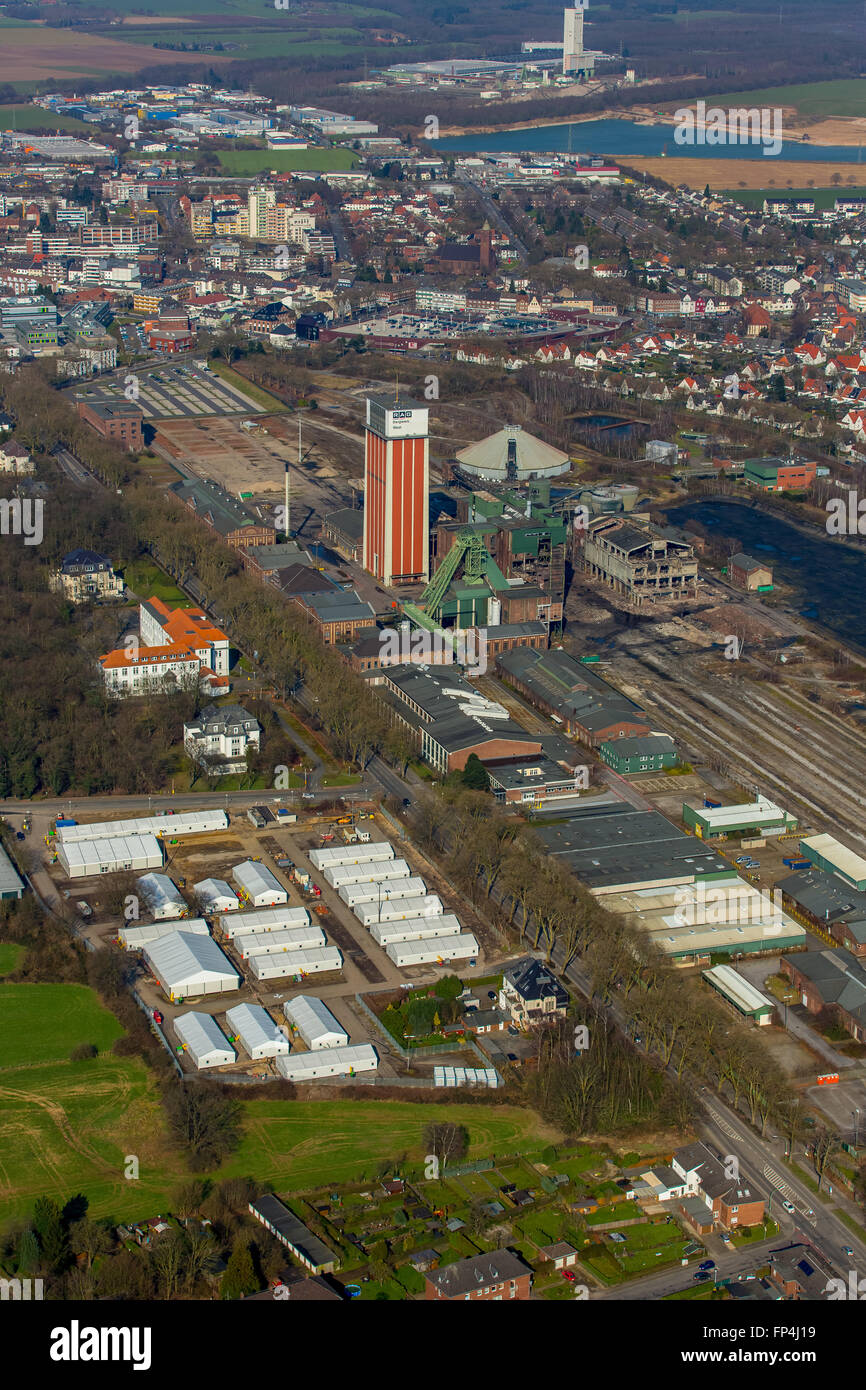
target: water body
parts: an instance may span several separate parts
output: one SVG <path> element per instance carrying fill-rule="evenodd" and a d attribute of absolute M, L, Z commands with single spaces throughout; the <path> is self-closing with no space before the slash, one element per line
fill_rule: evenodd
<path fill-rule="evenodd" d="M 786 521 L 758 509 L 724 500 L 706 500 L 687 503 L 669 510 L 666 515 L 672 524 L 679 526 L 690 520 L 699 522 L 708 529 L 735 539 L 738 547 L 748 554 L 765 553 L 774 569 L 774 582 L 780 582 L 792 588 L 792 604 L 803 617 L 817 623 L 859 649 L 866 650 L 866 621 L 862 598 L 866 590 L 866 551 L 855 549 L 838 538 L 800 530 Z"/>
<path fill-rule="evenodd" d="M 776 159 L 800 161 L 857 162 L 859 153 L 857 146 L 831 146 L 785 141 L 778 156 L 766 156 L 760 142 L 729 145 L 678 145 L 674 139 L 675 126 L 671 124 L 646 125 L 630 120 L 605 118 L 595 121 L 539 126 L 518 130 L 471 134 L 459 137 L 443 136 L 436 146 L 437 150 L 460 152 L 523 153 L 552 153 L 577 152 L 603 154 L 618 158 L 633 156 L 660 157 L 665 151 L 669 157 L 760 159 L 766 164 L 769 178 Z"/>

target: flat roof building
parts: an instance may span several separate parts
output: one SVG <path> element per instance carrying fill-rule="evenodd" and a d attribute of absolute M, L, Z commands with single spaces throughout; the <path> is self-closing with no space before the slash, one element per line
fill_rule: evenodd
<path fill-rule="evenodd" d="M 766 1025 L 771 1023 L 776 1012 L 774 1003 L 746 980 L 733 967 L 726 965 L 718 965 L 702 971 L 703 979 L 743 1016 L 751 1018 L 759 1025 Z"/>
<path fill-rule="evenodd" d="M 797 818 L 765 797 L 758 797 L 755 802 L 728 806 L 695 808 L 684 803 L 682 809 L 683 822 L 699 837 L 706 839 L 752 834 L 775 836 L 791 833 L 797 829 Z"/>
<path fill-rule="evenodd" d="M 813 864 L 829 873 L 835 874 L 859 890 L 866 890 L 866 860 L 843 844 L 830 834 L 820 834 L 800 840 L 800 850 L 804 857 L 809 859 Z"/>
<path fill-rule="evenodd" d="M 160 867 L 163 862 L 163 849 L 154 834 L 128 834 L 102 837 L 94 840 L 80 838 L 72 842 L 61 841 L 56 848 L 58 860 L 65 870 L 69 878 L 80 878 L 122 871 L 144 870 Z"/>
<path fill-rule="evenodd" d="M 331 1250 L 273 1194 L 265 1194 L 249 1204 L 249 1211 L 262 1224 L 307 1268 L 315 1274 L 333 1273 L 339 1262 L 338 1256 Z"/>
<path fill-rule="evenodd" d="M 312 1081 L 337 1076 L 348 1076 L 378 1070 L 379 1060 L 375 1047 L 370 1044 L 355 1044 L 341 1047 L 325 1048 L 278 1057 L 275 1064 L 280 1075 L 289 1080 L 297 1082 Z"/>
<path fill-rule="evenodd" d="M 588 804 L 571 812 L 568 821 L 554 825 L 537 824 L 536 832 L 548 852 L 563 860 L 596 897 L 632 889 L 689 884 L 699 879 L 729 878 L 731 874 L 731 865 L 712 849 L 680 830 L 658 812 L 639 810 L 623 803 L 606 801 Z"/>

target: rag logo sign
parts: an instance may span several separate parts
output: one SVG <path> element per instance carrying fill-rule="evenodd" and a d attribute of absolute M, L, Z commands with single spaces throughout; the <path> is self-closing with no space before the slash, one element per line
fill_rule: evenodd
<path fill-rule="evenodd" d="M 761 144 L 763 156 L 778 156 L 782 150 L 782 108 L 708 108 L 701 98 L 694 108 L 680 108 L 673 114 L 676 124 L 674 139 L 678 145 L 722 145 Z"/>

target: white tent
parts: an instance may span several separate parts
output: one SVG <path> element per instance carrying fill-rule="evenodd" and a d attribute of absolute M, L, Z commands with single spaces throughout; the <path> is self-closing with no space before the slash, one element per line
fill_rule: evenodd
<path fill-rule="evenodd" d="M 67 845 L 86 840 L 147 834 L 169 837 L 201 833 L 211 833 L 228 827 L 228 816 L 224 810 L 203 810 L 109 822 L 97 822 L 58 827 L 56 833 L 58 840 Z"/>
<path fill-rule="evenodd" d="M 342 970 L 342 954 L 336 947 L 322 947 L 292 952 L 282 952 L 275 955 L 255 955 L 247 958 L 251 974 L 259 981 L 290 976 L 296 976 L 303 978 L 308 975 Z"/>
<path fill-rule="evenodd" d="M 144 959 L 169 999 L 173 1002 L 200 995 L 225 993 L 239 988 L 242 980 L 217 944 L 209 937 L 179 931 L 144 946 Z"/>
<path fill-rule="evenodd" d="M 325 933 L 316 924 L 296 929 L 278 930 L 267 933 L 256 933 L 234 938 L 232 944 L 242 959 L 246 959 L 252 956 L 270 955 L 287 951 L 301 951 L 326 945 Z"/>
<path fill-rule="evenodd" d="M 185 933 L 203 936 L 209 935 L 208 923 L 202 918 L 160 921 L 140 925 L 133 923 L 124 926 L 117 932 L 121 944 L 128 950 L 140 949 L 149 943 L 181 931 Z"/>
<path fill-rule="evenodd" d="M 311 919 L 309 911 L 303 907 L 282 906 L 274 908 L 233 914 L 231 918 L 219 922 L 219 929 L 229 941 L 241 935 L 254 934 L 262 934 L 277 930 L 298 929 L 310 925 Z"/>
<path fill-rule="evenodd" d="M 252 1060 L 258 1060 L 289 1053 L 290 1043 L 263 1007 L 244 1003 L 226 1011 L 226 1023 L 233 1036 L 237 1037 Z"/>
<path fill-rule="evenodd" d="M 288 903 L 288 894 L 272 872 L 262 864 L 248 859 L 237 866 L 232 871 L 233 880 L 240 890 L 240 896 L 243 901 L 255 907 L 264 907 Z"/>
<path fill-rule="evenodd" d="M 426 917 L 376 924 L 371 929 L 371 937 L 378 944 L 386 948 L 390 945 L 402 942 L 456 937 L 461 932 L 461 925 L 458 918 L 453 914 L 443 914 L 436 917 Z"/>
<path fill-rule="evenodd" d="M 161 873 L 149 873 L 138 879 L 136 883 L 148 909 L 155 920 L 168 920 L 182 918 L 189 913 L 188 905 L 177 887 L 169 876 Z"/>
<path fill-rule="evenodd" d="M 57 845 L 58 860 L 64 868 L 69 878 L 79 878 L 121 871 L 142 870 L 160 867 L 163 862 L 163 852 L 159 841 L 152 834 L 111 837 L 92 840 L 80 840 L 71 844 L 62 843 Z"/>
<path fill-rule="evenodd" d="M 222 880 L 211 877 L 193 885 L 193 891 L 202 911 L 213 914 L 238 910 L 240 906 L 238 898 L 228 883 Z"/>
<path fill-rule="evenodd" d="M 352 864 L 360 864 L 391 859 L 395 858 L 394 849 L 388 841 L 313 849 L 309 853 L 309 859 L 315 869 L 322 870 L 327 867 Z"/>
<path fill-rule="evenodd" d="M 350 1037 L 342 1028 L 332 1013 L 318 997 L 299 995 L 283 1004 L 283 1012 L 293 1032 L 299 1036 L 309 1050 L 313 1051 L 347 1045 Z"/>
<path fill-rule="evenodd" d="M 363 903 L 384 901 L 403 897 L 417 897 L 426 895 L 426 885 L 421 877 L 409 877 L 395 880 L 376 883 L 345 884 L 338 890 L 340 899 L 353 909 Z"/>
<path fill-rule="evenodd" d="M 479 948 L 474 934 L 466 932 L 441 938 L 429 937 L 397 943 L 393 943 L 385 947 L 387 953 L 398 967 L 407 968 L 425 964 L 443 964 L 456 960 L 467 960 L 477 957 Z"/>
<path fill-rule="evenodd" d="M 477 1068 L 436 1066 L 433 1070 L 434 1086 L 454 1087 L 467 1086 L 498 1088 L 499 1084 L 499 1079 L 495 1070 L 491 1068 Z"/>
<path fill-rule="evenodd" d="M 336 866 L 325 868 L 323 875 L 328 884 L 337 889 L 349 883 L 378 883 L 410 876 L 410 866 L 404 859 L 394 859 L 369 864 Z"/>
<path fill-rule="evenodd" d="M 405 920 L 410 918 L 439 917 L 443 914 L 443 905 L 440 898 L 434 894 L 411 898 L 396 899 L 360 904 L 353 909 L 356 917 L 365 927 L 371 927 L 377 923 Z"/>
<path fill-rule="evenodd" d="M 376 1049 L 370 1044 L 356 1044 L 302 1053 L 296 1053 L 276 1058 L 276 1068 L 285 1079 L 302 1082 L 333 1076 L 346 1076 L 355 1073 L 377 1071 L 379 1061 Z"/>
<path fill-rule="evenodd" d="M 173 1025 L 175 1034 L 184 1046 L 184 1050 L 199 1070 L 210 1067 L 230 1064 L 236 1061 L 236 1053 L 212 1016 L 206 1013 L 193 1011 L 176 1016 Z"/>

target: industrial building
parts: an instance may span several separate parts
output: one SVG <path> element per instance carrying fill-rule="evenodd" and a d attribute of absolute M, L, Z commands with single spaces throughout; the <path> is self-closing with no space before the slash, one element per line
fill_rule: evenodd
<path fill-rule="evenodd" d="M 697 598 L 698 567 L 692 545 L 662 533 L 657 527 L 632 515 L 628 520 L 614 517 L 606 517 L 591 521 L 583 534 L 582 565 L 586 575 L 601 581 L 630 604 L 637 607 Z"/>
<path fill-rule="evenodd" d="M 703 978 L 742 1016 L 750 1018 L 759 1026 L 766 1026 L 772 1022 L 776 1011 L 774 1003 L 746 980 L 731 966 L 719 965 L 702 971 Z"/>
<path fill-rule="evenodd" d="M 83 840 L 92 841 L 107 837 L 152 835 L 177 837 L 198 834 L 208 834 L 227 829 L 229 823 L 227 813 L 222 810 L 206 810 L 195 812 L 165 813 L 159 816 L 105 822 L 57 824 L 56 837 L 62 844 L 67 845 Z"/>
<path fill-rule="evenodd" d="M 80 878 L 123 871 L 133 871 L 157 868 L 163 864 L 163 853 L 161 845 L 152 833 L 106 836 L 95 840 L 81 839 L 69 843 L 61 841 L 56 848 L 58 860 L 69 878 Z"/>
<path fill-rule="evenodd" d="M 367 397 L 366 407 L 363 565 L 386 588 L 394 584 L 424 582 L 429 579 L 429 408 L 396 394 Z"/>
<path fill-rule="evenodd" d="M 773 588 L 773 570 L 766 562 L 758 560 L 743 553 L 737 553 L 731 557 L 728 568 L 728 576 L 732 585 L 753 592 L 771 592 Z"/>
<path fill-rule="evenodd" d="M 247 934 L 259 934 L 288 929 L 298 929 L 310 925 L 311 919 L 308 908 L 283 906 L 279 907 L 233 914 L 231 918 L 220 921 L 218 930 L 230 941 Z"/>
<path fill-rule="evenodd" d="M 585 665 L 559 648 L 542 653 L 525 647 L 502 653 L 497 659 L 497 667 L 504 680 L 563 727 L 564 731 L 592 748 L 616 740 L 650 736 L 651 731 L 646 715 L 642 709 Z"/>
<path fill-rule="evenodd" d="M 840 945 L 857 957 L 866 955 L 866 893 L 851 886 L 837 875 L 815 867 L 795 872 L 777 882 L 777 890 L 781 893 L 783 905 L 796 913 L 809 924 L 829 933 Z"/>
<path fill-rule="evenodd" d="M 426 964 L 442 965 L 456 961 L 467 961 L 473 965 L 479 953 L 478 942 L 471 932 L 461 932 L 443 937 L 430 937 L 391 943 L 385 947 L 386 953 L 399 968 L 410 968 Z"/>
<path fill-rule="evenodd" d="M 245 1003 L 236 1006 L 226 1012 L 226 1022 L 234 1038 L 239 1041 L 252 1061 L 289 1054 L 290 1045 L 288 1040 L 263 1007 Z"/>
<path fill-rule="evenodd" d="M 782 957 L 781 971 L 799 991 L 801 1004 L 813 1014 L 817 1014 L 828 1008 L 840 1026 L 844 1027 L 857 1042 L 866 1042 L 866 968 L 852 955 L 841 947 L 830 950 L 810 951 L 793 957 Z"/>
<path fill-rule="evenodd" d="M 844 845 L 830 834 L 820 834 L 800 840 L 800 850 L 803 856 L 825 872 L 836 875 L 858 890 L 866 890 L 866 860 Z"/>
<path fill-rule="evenodd" d="M 189 1012 L 177 1016 L 173 1023 L 174 1032 L 183 1046 L 183 1050 L 198 1070 L 235 1063 L 237 1054 L 212 1016 L 202 1012 Z"/>
<path fill-rule="evenodd" d="M 258 982 L 292 976 L 302 979 L 311 974 L 337 972 L 341 970 L 343 958 L 341 953 L 336 947 L 324 947 L 282 952 L 274 955 L 258 954 L 250 956 L 248 962 L 251 974 Z"/>
<path fill-rule="evenodd" d="M 673 739 L 667 734 L 655 733 L 650 735 L 619 738 L 602 742 L 598 747 L 601 760 L 619 774 L 625 776 L 659 771 L 678 766 L 679 759 Z"/>
<path fill-rule="evenodd" d="M 231 877 L 238 888 L 241 901 L 255 907 L 268 907 L 288 903 L 288 894 L 272 872 L 262 864 L 248 859 L 233 868 Z"/>
<path fill-rule="evenodd" d="M 118 930 L 118 939 L 126 950 L 138 950 L 151 943 L 181 931 L 202 936 L 209 936 L 208 923 L 202 917 L 190 919 L 175 919 L 160 921 L 139 925 L 135 923 L 126 924 Z"/>
<path fill-rule="evenodd" d="M 526 432 L 519 426 L 507 426 L 497 432 L 457 452 L 456 459 L 461 472 L 488 482 L 516 483 L 558 476 L 571 470 L 571 461 L 567 453 L 550 445 Z"/>
<path fill-rule="evenodd" d="M 420 669 L 409 663 L 376 673 L 376 691 L 395 720 L 403 724 L 419 747 L 422 757 L 442 774 L 464 768 L 472 752 L 482 760 L 540 754 L 542 746 L 540 737 L 529 733 L 509 716 L 505 707 L 483 696 L 451 667 Z"/>
<path fill-rule="evenodd" d="M 169 876 L 161 873 L 149 873 L 137 880 L 137 886 L 147 908 L 154 920 L 170 920 L 185 917 L 189 912 L 188 906 L 180 891 Z"/>
<path fill-rule="evenodd" d="M 349 1037 L 323 1002 L 315 996 L 298 995 L 283 1005 L 283 1012 L 293 1034 L 297 1034 L 310 1051 L 343 1047 L 348 1044 Z"/>
<path fill-rule="evenodd" d="M 567 821 L 553 825 L 537 824 L 536 833 L 548 851 L 564 862 L 595 896 L 599 896 L 631 890 L 681 886 L 701 880 L 710 882 L 731 877 L 731 865 L 712 849 L 680 830 L 658 812 L 639 810 L 623 802 L 595 801 L 571 811 Z"/>
<path fill-rule="evenodd" d="M 238 911 L 240 906 L 239 900 L 229 884 L 223 880 L 209 878 L 193 885 L 193 891 L 201 911 L 212 914 Z"/>
<path fill-rule="evenodd" d="M 364 1043 L 291 1054 L 276 1058 L 276 1067 L 281 1076 L 294 1082 L 306 1082 L 336 1076 L 348 1076 L 378 1070 L 379 1058 L 374 1046 Z"/>
<path fill-rule="evenodd" d="M 697 837 L 705 839 L 726 839 L 732 836 L 779 836 L 793 833 L 797 829 L 798 819 L 766 798 L 759 796 L 755 802 L 728 806 L 694 808 L 684 803 L 682 809 L 683 822 Z"/>
<path fill-rule="evenodd" d="M 249 1204 L 249 1212 L 274 1235 L 291 1253 L 302 1264 L 316 1275 L 333 1272 L 339 1263 L 339 1257 L 316 1236 L 273 1194 L 265 1194 Z"/>
<path fill-rule="evenodd" d="M 171 1002 L 182 1002 L 187 998 L 201 995 L 226 993 L 240 988 L 241 979 L 223 952 L 211 937 L 178 931 L 172 934 L 144 945 L 143 953 L 146 964 Z"/>
<path fill-rule="evenodd" d="M 326 945 L 325 934 L 318 925 L 311 925 L 293 929 L 277 929 L 272 931 L 236 936 L 231 944 L 242 960 L 257 956 L 271 955 L 282 952 L 296 952 Z"/>

